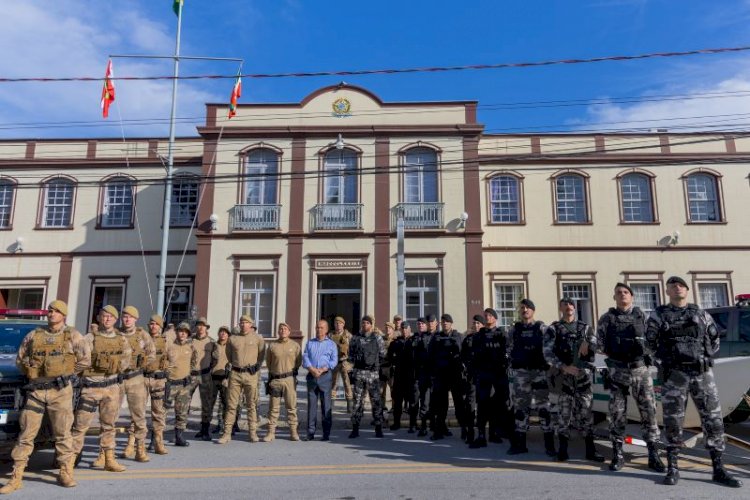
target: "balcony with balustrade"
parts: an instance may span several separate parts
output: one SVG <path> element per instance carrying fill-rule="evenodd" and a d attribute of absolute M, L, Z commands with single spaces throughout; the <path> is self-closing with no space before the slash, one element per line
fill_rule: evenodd
<path fill-rule="evenodd" d="M 433 202 L 431 203 L 401 203 L 395 206 L 392 210 L 392 226 L 395 231 L 398 218 L 402 217 L 404 221 L 404 228 L 408 230 L 435 229 L 444 229 L 444 224 L 443 211 L 444 203 Z"/>
<path fill-rule="evenodd" d="M 318 204 L 313 207 L 311 211 L 310 225 L 312 231 L 341 230 L 362 230 L 362 204 Z"/>
<path fill-rule="evenodd" d="M 231 231 L 272 231 L 280 229 L 279 222 L 281 205 L 253 204 L 234 205 L 230 215 L 230 227 Z"/>

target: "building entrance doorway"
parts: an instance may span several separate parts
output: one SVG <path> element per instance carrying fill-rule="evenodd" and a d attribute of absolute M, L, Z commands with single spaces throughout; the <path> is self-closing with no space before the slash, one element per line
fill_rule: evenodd
<path fill-rule="evenodd" d="M 361 316 L 362 292 L 362 274 L 318 274 L 317 279 L 317 319 L 327 319 L 331 330 L 333 330 L 334 317 L 341 316 L 346 322 L 346 328 L 353 334 L 358 333 Z"/>

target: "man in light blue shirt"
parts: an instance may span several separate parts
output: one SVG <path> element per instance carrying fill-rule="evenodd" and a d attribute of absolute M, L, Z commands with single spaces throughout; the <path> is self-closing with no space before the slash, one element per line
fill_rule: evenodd
<path fill-rule="evenodd" d="M 303 367 L 308 370 L 307 378 L 308 424 L 307 441 L 314 440 L 314 435 L 317 428 L 317 407 L 319 399 L 322 413 L 323 441 L 328 441 L 332 424 L 331 398 L 332 382 L 332 372 L 338 361 L 338 353 L 336 345 L 328 336 L 329 326 L 327 320 L 321 318 L 316 325 L 316 338 L 308 340 L 303 356 Z"/>

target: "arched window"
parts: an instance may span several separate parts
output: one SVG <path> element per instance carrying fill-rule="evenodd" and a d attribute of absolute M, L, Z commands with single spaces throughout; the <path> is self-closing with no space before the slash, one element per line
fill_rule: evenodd
<path fill-rule="evenodd" d="M 555 213 L 557 223 L 588 223 L 589 221 L 586 179 L 583 175 L 572 173 L 565 173 L 554 178 L 555 186 L 555 200 L 556 202 Z"/>
<path fill-rule="evenodd" d="M 62 177 L 58 177 L 47 181 L 43 185 L 43 196 L 42 213 L 40 226 L 44 228 L 67 228 L 72 226 L 73 220 L 74 201 L 76 184 L 70 179 Z"/>
<path fill-rule="evenodd" d="M 689 222 L 722 222 L 721 206 L 717 179 L 713 174 L 702 172 L 687 175 L 685 180 L 688 205 L 688 210 Z"/>
<path fill-rule="evenodd" d="M 133 225 L 134 205 L 134 181 L 126 176 L 109 178 L 103 186 L 101 212 L 100 220 L 101 222 L 101 227 L 110 228 L 118 228 L 129 227 Z"/>
<path fill-rule="evenodd" d="M 518 177 L 510 175 L 496 175 L 489 180 L 490 223 L 520 223 L 522 220 L 521 196 L 520 181 Z"/>
<path fill-rule="evenodd" d="M 325 154 L 323 167 L 324 173 L 324 178 L 323 195 L 325 204 L 346 204 L 358 202 L 358 183 L 357 160 L 357 153 L 351 149 L 346 148 L 342 149 L 331 149 Z"/>
<path fill-rule="evenodd" d="M 279 166 L 279 154 L 275 151 L 268 148 L 258 148 L 252 150 L 245 158 L 245 173 L 247 176 L 245 192 L 245 204 L 269 205 L 277 204 L 277 193 Z"/>
<path fill-rule="evenodd" d="M 0 179 L 0 229 L 5 229 L 11 227 L 12 218 L 16 184 L 12 181 L 8 179 Z"/>
<path fill-rule="evenodd" d="M 434 203 L 439 201 L 438 176 L 438 165 L 437 152 L 431 148 L 423 147 L 416 147 L 408 150 L 404 153 L 404 202 L 409 203 Z"/>
<path fill-rule="evenodd" d="M 643 173 L 629 173 L 619 178 L 622 214 L 622 222 L 629 223 L 650 223 L 655 221 L 652 187 L 652 179 Z"/>

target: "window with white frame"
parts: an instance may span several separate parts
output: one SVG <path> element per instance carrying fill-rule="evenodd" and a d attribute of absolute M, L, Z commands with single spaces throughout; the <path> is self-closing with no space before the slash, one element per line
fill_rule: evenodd
<path fill-rule="evenodd" d="M 716 222 L 721 221 L 721 216 L 716 176 L 704 173 L 698 173 L 687 176 L 687 191 L 689 210 L 689 222 Z"/>
<path fill-rule="evenodd" d="M 405 320 L 414 324 L 418 318 L 433 314 L 439 317 L 440 313 L 439 309 L 440 305 L 439 273 L 406 273 L 405 294 L 405 306 L 406 316 Z"/>
<path fill-rule="evenodd" d="M 15 185 L 13 182 L 6 180 L 0 180 L 0 228 L 6 228 L 10 227 L 14 199 Z"/>
<path fill-rule="evenodd" d="M 259 334 L 265 337 L 272 337 L 274 333 L 273 322 L 274 286 L 274 276 L 270 274 L 244 274 L 240 276 L 239 299 L 239 307 L 241 315 L 249 315 L 253 320 Z"/>
<path fill-rule="evenodd" d="M 407 151 L 404 155 L 404 202 L 409 203 L 434 203 L 439 202 L 438 173 L 437 154 L 435 150 L 424 147 L 415 147 Z"/>
<path fill-rule="evenodd" d="M 97 278 L 92 281 L 90 303 L 89 319 L 90 323 L 95 323 L 99 312 L 101 308 L 107 305 L 113 305 L 119 312 L 124 306 L 124 302 L 126 294 L 126 281 L 122 278 Z"/>
<path fill-rule="evenodd" d="M 118 178 L 107 181 L 104 187 L 101 220 L 101 226 L 110 228 L 117 227 L 128 227 L 132 224 L 133 216 L 133 183 L 130 179 L 124 178 Z"/>
<path fill-rule="evenodd" d="M 44 186 L 43 191 L 43 210 L 41 222 L 42 227 L 49 228 L 62 228 L 72 226 L 73 206 L 75 187 L 74 183 L 67 179 L 59 178 L 48 181 Z"/>
<path fill-rule="evenodd" d="M 508 175 L 498 175 L 490 179 L 490 215 L 492 223 L 518 223 L 521 221 L 520 198 L 519 188 L 520 182 L 518 178 Z"/>
<path fill-rule="evenodd" d="M 594 309 L 592 287 L 591 283 L 562 283 L 562 297 L 566 297 L 572 299 L 576 306 L 577 318 L 593 327 L 594 317 Z"/>
<path fill-rule="evenodd" d="M 185 176 L 175 178 L 172 186 L 170 220 L 170 226 L 176 227 L 183 226 L 192 226 L 195 220 L 198 205 L 199 191 L 199 183 L 196 178 Z"/>
<path fill-rule="evenodd" d="M 251 151 L 245 158 L 245 173 L 247 177 L 245 184 L 245 204 L 269 205 L 273 205 L 277 203 L 277 192 L 279 165 L 279 156 L 277 152 L 267 148 L 258 148 Z"/>
<path fill-rule="evenodd" d="M 629 285 L 633 291 L 633 301 L 634 305 L 640 308 L 647 316 L 661 304 L 661 297 L 659 284 L 654 283 L 630 283 Z"/>
<path fill-rule="evenodd" d="M 519 303 L 524 297 L 524 283 L 494 283 L 494 308 L 498 315 L 498 324 L 507 328 L 511 326 L 515 321 L 517 317 Z"/>
<path fill-rule="evenodd" d="M 557 222 L 562 223 L 584 223 L 588 222 L 586 193 L 585 186 L 585 180 L 581 175 L 571 174 L 559 175 L 555 180 L 556 198 L 556 210 Z"/>
<path fill-rule="evenodd" d="M 728 289 L 727 283 L 720 283 L 698 282 L 697 286 L 699 306 L 705 309 L 719 307 L 729 306 Z"/>
<path fill-rule="evenodd" d="M 358 203 L 358 197 L 357 154 L 351 149 L 345 148 L 340 150 L 336 149 L 332 149 L 325 154 L 324 161 L 324 203 L 329 204 L 343 204 Z"/>
<path fill-rule="evenodd" d="M 651 180 L 647 175 L 636 173 L 632 173 L 624 176 L 620 179 L 620 185 L 622 205 L 622 211 L 623 221 L 627 223 L 647 223 L 654 222 L 654 214 L 651 187 Z"/>

